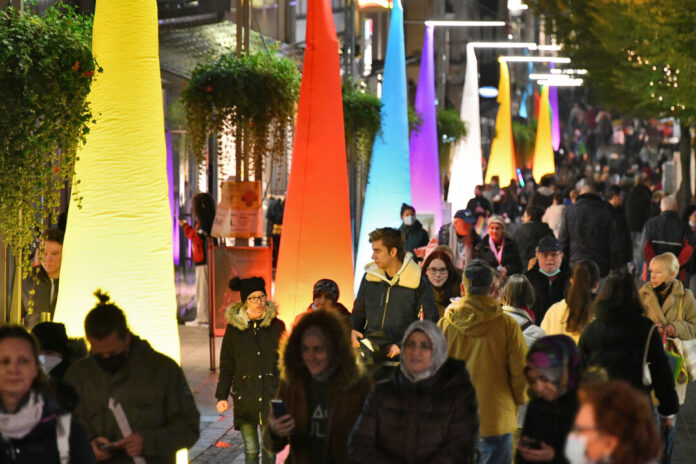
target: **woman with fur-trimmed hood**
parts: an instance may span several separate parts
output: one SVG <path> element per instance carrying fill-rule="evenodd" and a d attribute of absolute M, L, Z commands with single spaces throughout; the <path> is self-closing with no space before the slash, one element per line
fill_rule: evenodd
<path fill-rule="evenodd" d="M 348 436 L 361 410 L 364 400 L 371 388 L 371 380 L 367 377 L 355 351 L 351 348 L 350 331 L 342 316 L 335 311 L 317 310 L 305 314 L 299 319 L 287 341 L 280 351 L 280 362 L 281 380 L 277 396 L 286 403 L 290 414 L 277 418 L 271 413 L 269 422 L 264 432 L 264 445 L 273 452 L 281 451 L 289 442 L 290 450 L 286 463 L 329 463 L 340 464 L 349 462 L 347 451 Z"/>
<path fill-rule="evenodd" d="M 220 358 L 220 373 L 215 396 L 218 400 L 217 411 L 221 414 L 229 408 L 228 399 L 230 392 L 233 398 L 234 416 L 234 427 L 241 432 L 245 447 L 246 463 L 258 462 L 259 447 L 258 426 L 266 423 L 269 403 L 277 389 L 279 376 L 277 366 L 279 341 L 285 332 L 285 324 L 277 318 L 277 306 L 272 302 L 267 300 L 264 279 L 260 277 L 242 279 L 236 277 L 230 281 L 230 289 L 241 292 L 241 302 L 231 304 L 226 310 L 225 317 L 228 323 L 222 343 Z M 263 450 L 262 463 L 275 463 L 275 454 Z"/>

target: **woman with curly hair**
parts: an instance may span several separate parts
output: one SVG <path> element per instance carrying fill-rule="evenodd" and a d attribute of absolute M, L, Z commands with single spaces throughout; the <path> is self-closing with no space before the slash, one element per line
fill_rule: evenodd
<path fill-rule="evenodd" d="M 277 452 L 290 445 L 287 463 L 348 463 L 347 444 L 349 434 L 361 410 L 364 400 L 371 388 L 371 382 L 351 345 L 349 328 L 340 314 L 330 310 L 317 310 L 303 314 L 297 322 L 289 338 L 280 351 L 280 385 L 276 397 L 282 400 L 290 413 L 276 418 L 271 408 L 269 422 L 264 434 L 264 445 L 273 452 Z"/>

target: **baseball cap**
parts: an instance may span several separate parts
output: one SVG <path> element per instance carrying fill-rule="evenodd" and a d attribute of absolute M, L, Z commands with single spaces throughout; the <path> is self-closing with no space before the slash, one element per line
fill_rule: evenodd
<path fill-rule="evenodd" d="M 476 219 L 470 210 L 466 209 L 462 209 L 460 210 L 459 210 L 455 213 L 454 218 L 457 218 L 463 220 L 463 221 L 468 223 L 472 223 L 476 222 Z"/>
<path fill-rule="evenodd" d="M 561 251 L 561 246 L 559 241 L 555 237 L 551 236 L 545 236 L 539 241 L 538 248 L 538 252 L 543 253 L 554 251 Z"/>

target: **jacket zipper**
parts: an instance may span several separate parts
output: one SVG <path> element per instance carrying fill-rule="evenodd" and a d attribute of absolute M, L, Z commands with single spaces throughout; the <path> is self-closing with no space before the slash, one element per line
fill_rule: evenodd
<path fill-rule="evenodd" d="M 383 316 L 382 321 L 381 328 L 383 330 L 386 317 L 387 310 L 389 301 L 390 293 L 392 287 L 390 286 L 389 285 L 388 290 L 386 296 L 385 304 L 383 312 Z"/>

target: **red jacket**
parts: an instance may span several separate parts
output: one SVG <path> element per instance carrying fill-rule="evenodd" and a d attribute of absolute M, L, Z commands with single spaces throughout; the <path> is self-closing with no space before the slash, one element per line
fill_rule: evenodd
<path fill-rule="evenodd" d="M 197 221 L 193 228 L 187 223 L 183 227 L 184 233 L 189 240 L 191 240 L 193 247 L 193 260 L 195 265 L 202 265 L 207 263 L 206 258 L 206 247 L 205 232 L 200 227 L 199 223 Z"/>

